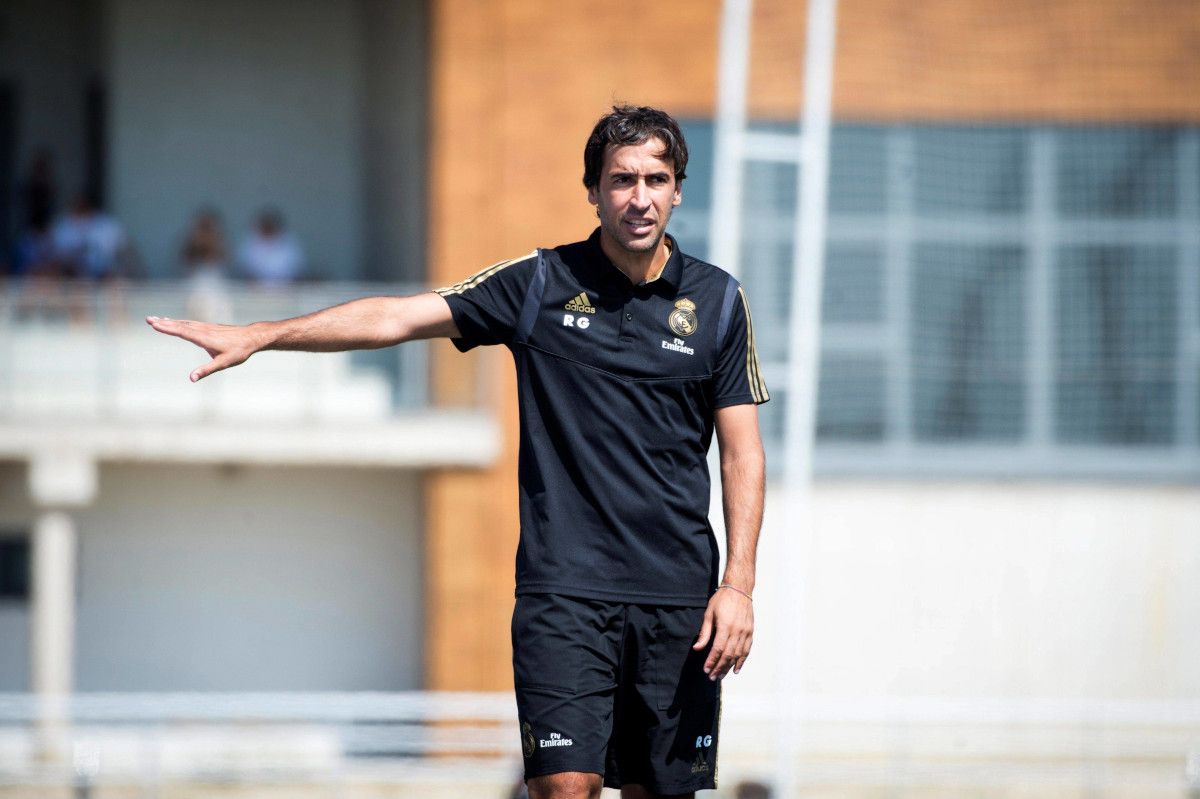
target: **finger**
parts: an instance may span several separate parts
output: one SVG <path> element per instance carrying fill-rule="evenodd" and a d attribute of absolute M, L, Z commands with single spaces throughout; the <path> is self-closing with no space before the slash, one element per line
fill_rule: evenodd
<path fill-rule="evenodd" d="M 694 650 L 702 650 L 708 642 L 710 636 L 712 631 L 712 614 L 709 609 L 704 615 L 700 632 L 697 640 L 693 647 Z"/>
<path fill-rule="evenodd" d="M 206 364 L 193 370 L 189 376 L 190 382 L 195 382 L 213 373 L 227 368 L 233 364 L 230 359 L 223 357 L 218 357 L 210 361 Z"/>
<path fill-rule="evenodd" d="M 735 668 L 740 660 L 743 660 L 748 651 L 747 642 L 747 637 L 745 633 L 740 633 L 735 635 L 731 635 L 720 660 L 713 671 L 718 679 L 723 678 L 730 670 Z"/>
<path fill-rule="evenodd" d="M 728 638 L 724 631 L 719 630 L 705 664 L 704 671 L 711 676 L 713 671 L 724 656 L 727 650 Z"/>
<path fill-rule="evenodd" d="M 732 658 L 731 669 L 735 674 L 739 672 L 741 667 L 748 657 L 750 648 L 750 636 L 747 634 L 740 637 L 737 646 L 732 648 Z"/>
<path fill-rule="evenodd" d="M 733 661 L 726 653 L 719 662 L 717 666 L 710 675 L 710 680 L 717 681 L 723 678 L 728 672 Z"/>
<path fill-rule="evenodd" d="M 193 328 L 191 322 L 187 320 L 174 320 L 169 318 L 149 316 L 146 320 L 156 331 L 182 338 L 198 344 L 197 337 L 198 331 Z"/>

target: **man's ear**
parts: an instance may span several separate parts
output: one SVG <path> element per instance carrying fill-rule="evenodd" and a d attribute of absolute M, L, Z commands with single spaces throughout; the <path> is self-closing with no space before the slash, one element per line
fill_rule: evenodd
<path fill-rule="evenodd" d="M 672 205 L 674 208 L 680 205 L 682 201 L 682 190 L 681 185 L 677 183 L 676 187 L 673 194 Z"/>
<path fill-rule="evenodd" d="M 598 205 L 598 192 L 596 186 L 587 187 L 587 194 L 588 202 L 594 206 Z"/>

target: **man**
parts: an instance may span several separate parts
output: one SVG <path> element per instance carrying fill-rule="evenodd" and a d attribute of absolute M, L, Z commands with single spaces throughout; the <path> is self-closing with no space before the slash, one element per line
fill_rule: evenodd
<path fill-rule="evenodd" d="M 602 784 L 621 788 L 623 797 L 686 796 L 715 785 L 721 677 L 740 670 L 750 652 L 756 543 L 762 515 L 764 468 L 756 405 L 769 399 L 758 368 L 748 304 L 738 282 L 717 268 L 683 254 L 665 230 L 685 176 L 688 149 L 675 121 L 663 111 L 642 107 L 617 107 L 597 123 L 586 146 L 584 184 L 601 224 L 588 240 L 498 263 L 452 286 L 414 297 L 361 299 L 298 319 L 236 327 L 149 318 L 154 328 L 200 344 L 214 359 L 191 374 L 193 380 L 242 362 L 262 348 L 319 351 L 380 347 L 420 338 L 449 336 L 461 351 L 482 344 L 505 344 L 516 360 L 521 419 L 519 476 L 521 536 L 517 557 L 517 596 L 512 625 L 514 671 L 526 778 L 532 799 L 599 796 Z M 717 544 L 707 518 L 710 487 L 706 455 L 715 426 L 720 450 L 728 563 L 719 581 Z"/>

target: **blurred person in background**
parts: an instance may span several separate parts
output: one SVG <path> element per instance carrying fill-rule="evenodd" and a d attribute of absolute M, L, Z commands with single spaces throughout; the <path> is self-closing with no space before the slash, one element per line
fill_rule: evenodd
<path fill-rule="evenodd" d="M 275 208 L 265 208 L 258 214 L 252 231 L 243 242 L 238 252 L 238 265 L 248 279 L 265 286 L 276 286 L 285 285 L 297 279 L 301 274 L 304 264 L 303 250 L 294 236 L 286 230 L 284 216 Z"/>
<path fill-rule="evenodd" d="M 684 797 L 716 786 L 721 678 L 742 668 L 751 649 L 757 541 L 762 518 L 765 466 L 756 406 L 769 399 L 757 359 L 748 301 L 736 278 L 683 252 L 666 230 L 673 209 L 680 204 L 689 152 L 675 119 L 655 108 L 619 106 L 598 120 L 584 148 L 584 187 L 600 224 L 588 239 L 493 264 L 455 285 L 411 297 L 367 297 L 290 320 L 235 326 L 147 317 L 152 328 L 197 344 L 213 359 L 191 372 L 192 382 L 267 350 L 334 351 L 377 348 L 420 339 L 448 336 L 462 352 L 481 345 L 506 345 L 516 359 L 521 432 L 518 474 L 521 528 L 516 562 L 516 601 L 512 621 L 513 662 L 525 781 L 532 799 L 599 798 L 603 785 L 620 788 L 625 798 Z M 719 447 L 727 552 L 723 576 L 709 513 L 711 488 L 706 455 L 715 432 Z"/>
<path fill-rule="evenodd" d="M 96 197 L 92 192 L 81 192 L 75 199 L 69 211 L 55 223 L 52 233 L 55 255 L 64 276 L 97 281 L 111 281 L 115 279 L 133 277 L 137 271 L 137 255 L 123 227 L 117 220 L 102 210 Z"/>
<path fill-rule="evenodd" d="M 188 285 L 186 312 L 189 317 L 203 321 L 218 322 L 231 322 L 232 312 L 228 281 L 228 265 L 227 250 L 219 214 L 213 208 L 202 208 L 196 214 L 185 236 L 181 251 L 181 262 Z"/>
<path fill-rule="evenodd" d="M 28 226 L 20 233 L 16 243 L 12 264 L 12 276 L 23 282 L 28 278 L 51 275 L 56 267 L 53 244 L 48 219 L 44 219 Z"/>
<path fill-rule="evenodd" d="M 35 154 L 27 174 L 19 189 L 19 201 L 21 212 L 21 221 L 12 253 L 9 270 L 17 297 L 16 308 L 19 316 L 26 316 L 30 311 L 45 305 L 45 295 L 56 269 L 51 227 L 56 201 L 56 190 L 50 151 L 42 149 Z"/>
<path fill-rule="evenodd" d="M 38 149 L 33 158 L 28 173 L 20 188 L 20 199 L 23 217 L 22 232 L 33 230 L 47 231 L 57 209 L 57 191 L 54 173 L 52 156 L 49 149 Z"/>
<path fill-rule="evenodd" d="M 124 323 L 124 299 L 123 284 L 126 280 L 140 276 L 140 260 L 123 226 L 114 218 L 102 210 L 94 192 L 86 191 L 76 196 L 68 212 L 56 221 L 51 232 L 57 278 L 65 278 L 74 284 L 64 286 L 71 317 L 80 322 L 89 321 L 89 310 L 97 296 L 93 296 L 91 284 L 103 285 L 107 291 L 105 316 L 110 322 Z"/>

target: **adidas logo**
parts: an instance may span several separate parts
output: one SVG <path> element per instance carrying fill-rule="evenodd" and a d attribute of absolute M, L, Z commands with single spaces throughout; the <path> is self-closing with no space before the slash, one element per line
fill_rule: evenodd
<path fill-rule="evenodd" d="M 590 304 L 590 301 L 585 292 L 579 292 L 581 293 L 567 302 L 564 307 L 566 310 L 591 314 L 596 314 L 596 308 Z"/>

